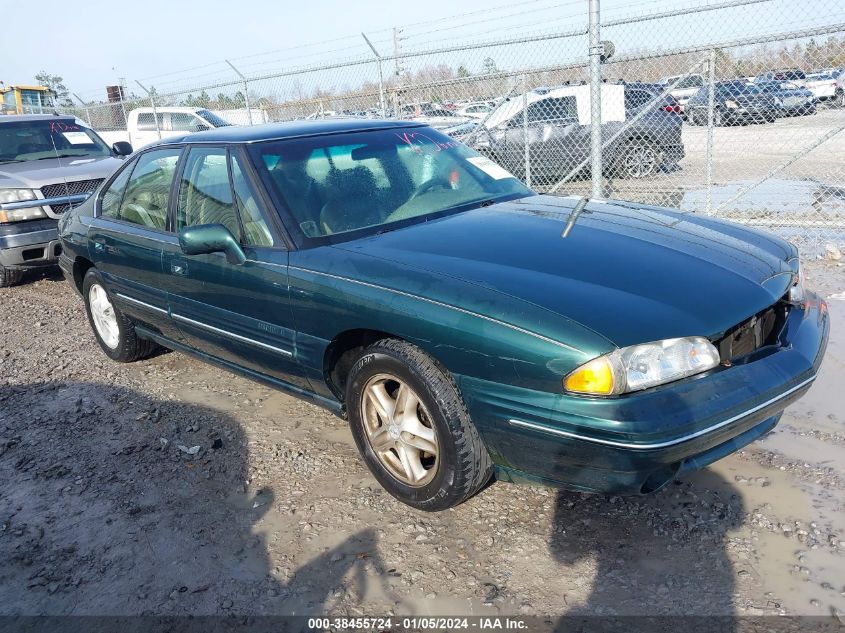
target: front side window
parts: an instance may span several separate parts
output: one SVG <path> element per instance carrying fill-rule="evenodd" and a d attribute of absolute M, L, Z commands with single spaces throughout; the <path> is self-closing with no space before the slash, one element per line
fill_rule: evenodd
<path fill-rule="evenodd" d="M 192 114 L 188 113 L 170 113 L 171 129 L 173 131 L 186 132 L 195 132 L 208 127 L 209 126 L 204 125 L 200 119 Z"/>
<path fill-rule="evenodd" d="M 513 176 L 493 162 L 447 136 L 427 127 L 411 127 L 266 142 L 251 146 L 250 150 L 261 176 L 290 212 L 293 227 L 298 228 L 307 245 L 341 240 L 385 230 L 394 225 L 429 219 L 450 212 L 458 212 L 497 201 L 527 196 L 533 193 Z"/>
<path fill-rule="evenodd" d="M 156 131 L 156 117 L 158 121 L 158 129 L 160 130 L 164 129 L 163 122 L 163 115 L 158 113 L 155 118 L 152 112 L 138 113 L 138 115 L 136 127 L 138 131 Z"/>
<path fill-rule="evenodd" d="M 258 195 L 244 172 L 241 159 L 234 153 L 231 158 L 231 169 L 232 183 L 237 207 L 243 230 L 243 240 L 246 244 L 256 246 L 273 246 L 274 242 L 266 217 L 261 208 Z"/>
<path fill-rule="evenodd" d="M 130 177 L 119 208 L 118 219 L 156 230 L 165 230 L 170 189 L 174 177 L 181 148 L 170 148 L 146 152 L 139 157 Z"/>
<path fill-rule="evenodd" d="M 225 148 L 200 148 L 194 147 L 188 153 L 179 188 L 177 207 L 177 231 L 186 227 L 204 224 L 222 224 L 239 240 L 241 233 L 236 213 L 228 174 L 227 153 Z"/>

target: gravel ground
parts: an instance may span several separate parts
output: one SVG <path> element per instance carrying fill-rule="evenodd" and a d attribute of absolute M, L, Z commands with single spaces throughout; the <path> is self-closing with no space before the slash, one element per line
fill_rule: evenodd
<path fill-rule="evenodd" d="M 178 353 L 167 352 L 131 365 L 114 364 L 100 352 L 88 327 L 81 301 L 59 277 L 45 276 L 0 294 L 0 614 L 438 614 L 812 614 L 845 617 L 845 414 L 841 392 L 845 370 L 845 300 L 830 300 L 834 336 L 818 382 L 806 397 L 788 410 L 780 426 L 763 440 L 701 472 L 686 476 L 656 495 L 626 498 L 595 496 L 499 483 L 454 510 L 428 515 L 406 508 L 381 490 L 360 461 L 344 422 L 317 408 Z M 845 290 L 845 266 L 811 261 L 808 278 L 826 296 Z"/>

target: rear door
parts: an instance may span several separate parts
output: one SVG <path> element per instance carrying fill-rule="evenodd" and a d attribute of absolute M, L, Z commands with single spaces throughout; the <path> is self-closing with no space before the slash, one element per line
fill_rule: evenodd
<path fill-rule="evenodd" d="M 111 183 L 104 189 L 98 202 L 97 214 L 89 229 L 89 253 L 94 264 L 103 277 L 109 290 L 124 312 L 165 336 L 172 337 L 175 331 L 169 317 L 162 264 L 162 252 L 165 245 L 177 243 L 176 236 L 167 229 L 167 211 L 178 160 L 182 151 L 180 146 L 144 152 L 115 176 Z"/>
<path fill-rule="evenodd" d="M 296 360 L 295 333 L 288 293 L 288 252 L 243 156 L 237 149 L 229 153 L 226 147 L 195 146 L 188 149 L 180 175 L 173 221 L 177 232 L 183 228 L 204 224 L 223 224 L 241 244 L 247 258 L 245 264 L 231 265 L 222 253 L 186 256 L 177 248 L 165 249 L 164 260 L 171 311 L 186 344 L 215 357 L 302 388 L 311 389 Z"/>

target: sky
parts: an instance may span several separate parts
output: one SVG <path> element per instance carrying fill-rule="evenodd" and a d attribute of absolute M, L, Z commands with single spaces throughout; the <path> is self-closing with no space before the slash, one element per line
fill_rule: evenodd
<path fill-rule="evenodd" d="M 98 101 L 105 97 L 105 86 L 124 78 L 129 91 L 142 94 L 134 80 L 156 87 L 160 94 L 195 86 L 212 84 L 222 76 L 232 79 L 232 71 L 222 60 L 229 59 L 250 76 L 370 54 L 359 33 L 365 32 L 383 55 L 393 53 L 393 26 L 403 26 L 401 45 L 405 51 L 442 47 L 451 44 L 542 32 L 566 32 L 586 27 L 588 0 L 428 0 L 424 2 L 371 0 L 321 0 L 314 2 L 283 0 L 202 0 L 85 1 L 79 2 L 0 0 L 0 14 L 3 18 L 3 53 L 0 59 L 0 79 L 8 84 L 33 82 L 35 74 L 42 70 L 63 77 L 66 86 L 85 100 Z M 672 48 L 701 39 L 712 42 L 744 37 L 754 32 L 775 32 L 845 21 L 845 0 L 752 0 L 737 8 L 607 29 L 602 31 L 618 43 L 618 52 Z M 507 65 L 506 55 L 528 65 L 581 59 L 586 44 L 578 39 L 499 50 L 497 62 Z M 722 3 L 726 0 L 601 0 L 602 22 L 685 7 Z M 475 72 L 488 52 L 480 51 L 434 56 L 415 63 L 468 63 Z M 337 81 L 344 80 L 342 68 Z"/>

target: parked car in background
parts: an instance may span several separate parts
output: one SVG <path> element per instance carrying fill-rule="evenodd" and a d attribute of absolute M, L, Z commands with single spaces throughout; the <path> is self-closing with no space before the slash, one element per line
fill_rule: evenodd
<path fill-rule="evenodd" d="M 834 99 L 835 100 L 835 104 L 839 107 L 845 108 L 845 73 L 840 73 L 836 78 L 836 83 Z"/>
<path fill-rule="evenodd" d="M 459 115 L 456 111 L 449 110 L 437 104 L 426 102 L 425 103 L 407 104 L 401 106 L 400 113 L 402 119 L 411 120 L 429 125 L 437 129 L 450 127 L 471 121 L 472 117 Z"/>
<path fill-rule="evenodd" d="M 780 69 L 766 72 L 756 76 L 754 81 L 757 82 L 789 81 L 803 87 L 806 77 L 805 72 L 799 69 Z"/>
<path fill-rule="evenodd" d="M 138 148 L 163 138 L 167 138 L 210 129 L 231 126 L 230 122 L 204 108 L 180 107 L 169 106 L 156 108 L 155 112 L 149 107 L 137 108 L 129 112 L 127 116 L 127 131 L 104 131 L 99 133 L 105 141 L 112 144 L 119 141 L 129 142 L 133 147 Z"/>
<path fill-rule="evenodd" d="M 836 93 L 836 76 L 831 72 L 815 72 L 807 75 L 805 86 L 813 95 L 818 102 L 833 100 Z"/>
<path fill-rule="evenodd" d="M 82 203 L 95 188 L 123 162 L 117 158 L 131 153 L 132 147 L 125 143 L 118 143 L 110 149 L 98 135 L 75 117 L 49 115 L 0 116 L 0 287 L 10 286 L 20 281 L 27 268 L 55 264 L 60 250 L 57 221 L 72 205 Z"/>
<path fill-rule="evenodd" d="M 138 153 L 84 204 L 62 219 L 62 270 L 83 299 L 95 338 L 107 357 L 123 362 L 138 360 L 160 345 L 193 354 L 346 416 L 363 461 L 390 495 L 420 510 L 443 510 L 466 500 L 495 476 L 506 481 L 532 481 L 602 493 L 651 493 L 671 483 L 679 473 L 704 467 L 771 431 L 785 408 L 809 389 L 822 361 L 830 326 L 825 301 L 805 288 L 795 245 L 754 230 L 703 216 L 625 202 L 536 195 L 500 166 L 430 127 L 399 121 L 340 120 L 232 128 L 167 139 Z"/>
<path fill-rule="evenodd" d="M 532 181 L 546 183 L 558 181 L 588 158 L 590 150 L 590 87 L 586 85 L 565 85 L 536 89 L 525 95 L 518 95 L 500 105 L 484 124 L 484 130 L 473 132 L 472 146 L 521 178 L 525 178 L 525 147 L 527 141 Z M 630 178 L 643 178 L 653 175 L 663 166 L 673 166 L 684 157 L 681 135 L 682 120 L 677 112 L 678 106 L 672 97 L 668 96 L 652 104 L 647 114 L 631 125 L 627 121 L 653 100 L 660 90 L 649 84 L 602 84 L 602 102 L 603 134 L 607 139 L 622 127 L 625 131 L 604 149 L 606 167 L 609 175 Z"/>
<path fill-rule="evenodd" d="M 706 81 L 704 77 L 700 74 L 691 74 L 686 77 L 680 75 L 663 77 L 657 83 L 663 87 L 677 83 L 669 93 L 674 97 L 681 109 L 681 113 L 686 116 L 685 109 L 687 101 L 698 92 L 701 87 L 705 85 Z"/>
<path fill-rule="evenodd" d="M 779 116 L 789 116 L 815 114 L 816 110 L 816 99 L 811 90 L 800 87 L 789 81 L 757 82 L 751 87 L 760 94 L 772 96 L 779 111 Z"/>
<path fill-rule="evenodd" d="M 743 80 L 731 80 L 714 83 L 714 108 L 713 117 L 714 125 L 718 126 L 749 123 L 772 122 L 779 116 L 780 110 L 773 96 L 761 92 L 754 87 L 758 84 L 748 84 Z M 709 86 L 704 86 L 687 102 L 687 115 L 689 123 L 693 125 L 706 125 L 708 121 Z"/>
<path fill-rule="evenodd" d="M 459 116 L 479 119 L 483 118 L 495 108 L 495 103 L 487 101 L 483 102 L 472 102 L 457 108 L 453 111 Z"/>

